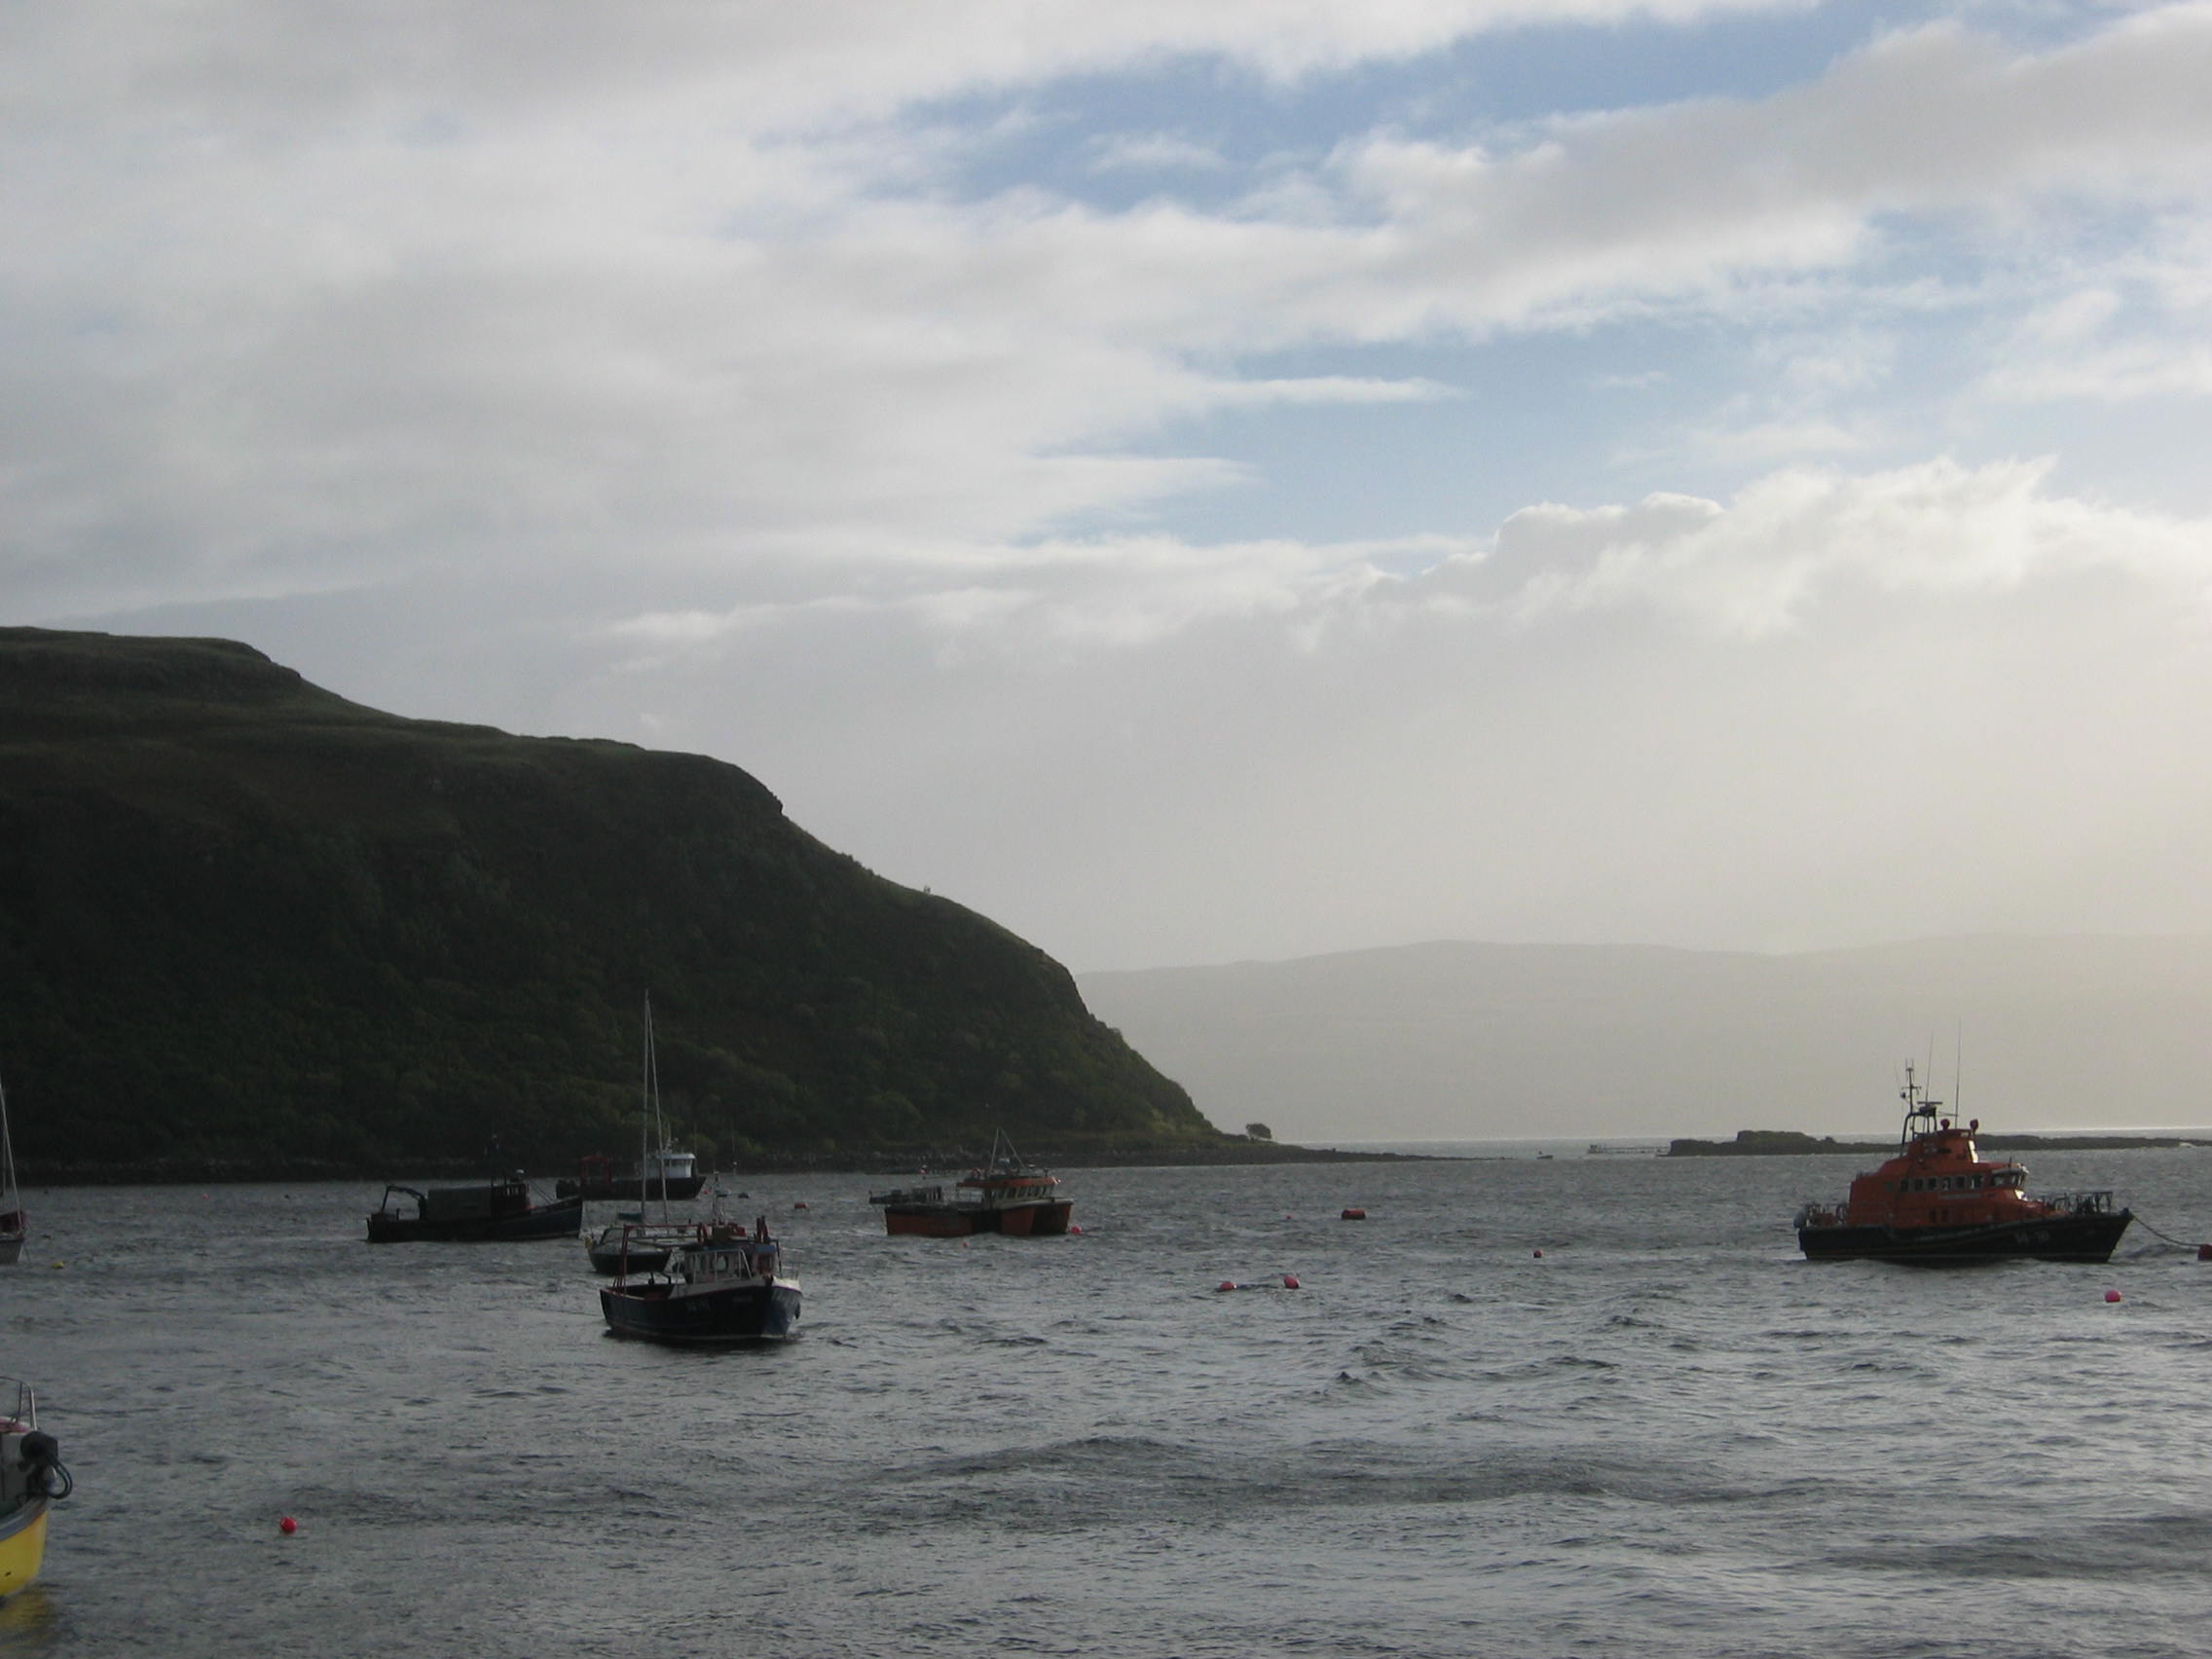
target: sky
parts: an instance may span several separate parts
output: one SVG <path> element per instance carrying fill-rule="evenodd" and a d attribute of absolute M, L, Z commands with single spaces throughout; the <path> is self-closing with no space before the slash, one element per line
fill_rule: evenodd
<path fill-rule="evenodd" d="M 336 692 L 391 712 L 710 754 L 747 768 L 812 832 L 888 877 L 970 903 L 1081 971 L 1273 958 L 1443 938 L 1794 951 L 1959 933 L 2200 933 L 2212 915 L 2212 4 L 1862 5 L 1793 0 L 941 0 L 923 6 L 562 0 L 77 0 L 0 11 L 0 623 L 240 638 Z"/>

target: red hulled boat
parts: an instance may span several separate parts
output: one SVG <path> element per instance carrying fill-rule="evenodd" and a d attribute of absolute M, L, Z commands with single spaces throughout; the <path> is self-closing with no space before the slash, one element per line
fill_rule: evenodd
<path fill-rule="evenodd" d="M 945 1237 L 994 1232 L 1018 1236 L 1063 1235 L 1068 1232 L 1073 1200 L 1057 1196 L 1057 1178 L 1024 1164 L 1001 1131 L 995 1136 L 991 1157 L 984 1166 L 971 1170 L 956 1182 L 953 1197 L 948 1200 L 941 1186 L 898 1189 L 870 1195 L 869 1203 L 883 1207 L 887 1234 Z"/>
<path fill-rule="evenodd" d="M 2031 1197 L 2025 1192 L 2026 1168 L 2009 1160 L 1999 1161 L 1979 1158 L 1974 1142 L 1978 1119 L 1961 1126 L 1939 1115 L 1941 1103 L 1923 1094 L 1908 1062 L 1901 1097 L 1907 1104 L 1899 1155 L 1854 1179 L 1844 1207 L 1808 1204 L 1795 1219 L 1801 1250 L 1810 1259 L 1865 1259 L 1911 1263 L 1946 1263 L 2016 1258 L 2100 1263 L 2108 1260 L 2133 1217 L 2127 1209 L 2115 1210 L 2110 1191 Z"/>

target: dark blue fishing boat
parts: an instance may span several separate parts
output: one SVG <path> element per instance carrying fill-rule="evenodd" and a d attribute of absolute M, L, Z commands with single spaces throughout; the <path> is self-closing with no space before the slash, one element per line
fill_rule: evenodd
<path fill-rule="evenodd" d="M 780 1250 L 761 1216 L 750 1235 L 741 1225 L 702 1223 L 673 1250 L 666 1272 L 625 1275 L 599 1292 L 606 1322 L 613 1335 L 686 1346 L 787 1337 L 794 1332 L 800 1313 L 801 1290 L 797 1282 L 780 1275 Z"/>

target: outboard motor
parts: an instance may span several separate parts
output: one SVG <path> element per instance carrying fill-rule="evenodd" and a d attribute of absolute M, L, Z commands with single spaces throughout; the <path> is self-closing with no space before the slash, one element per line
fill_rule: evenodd
<path fill-rule="evenodd" d="M 73 1490 L 73 1479 L 59 1459 L 57 1442 L 53 1435 L 35 1429 L 0 1436 L 0 1485 L 28 1496 L 59 1500 L 68 1496 Z"/>

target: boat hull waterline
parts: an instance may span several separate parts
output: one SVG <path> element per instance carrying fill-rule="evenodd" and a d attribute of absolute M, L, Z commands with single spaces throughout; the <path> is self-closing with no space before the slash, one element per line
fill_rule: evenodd
<path fill-rule="evenodd" d="M 1798 1230 L 1801 1251 L 1810 1260 L 1857 1259 L 1899 1263 L 1953 1263 L 2010 1260 L 2036 1260 L 2083 1263 L 2107 1263 L 2132 1219 L 2130 1211 L 1962 1227 L 1902 1228 L 1887 1226 L 1806 1227 Z"/>
<path fill-rule="evenodd" d="M 691 1287 L 655 1281 L 600 1288 L 601 1305 L 610 1335 L 679 1346 L 704 1346 L 787 1338 L 795 1331 L 801 1309 L 802 1292 L 795 1282 L 781 1279 L 770 1283 L 721 1287 L 684 1295 Z"/>
<path fill-rule="evenodd" d="M 1013 1236 L 1057 1236 L 1068 1233 L 1073 1200 L 1058 1200 L 1045 1203 L 999 1208 L 955 1204 L 886 1205 L 885 1212 L 886 1233 L 891 1235 L 956 1237 L 995 1233 Z"/>

